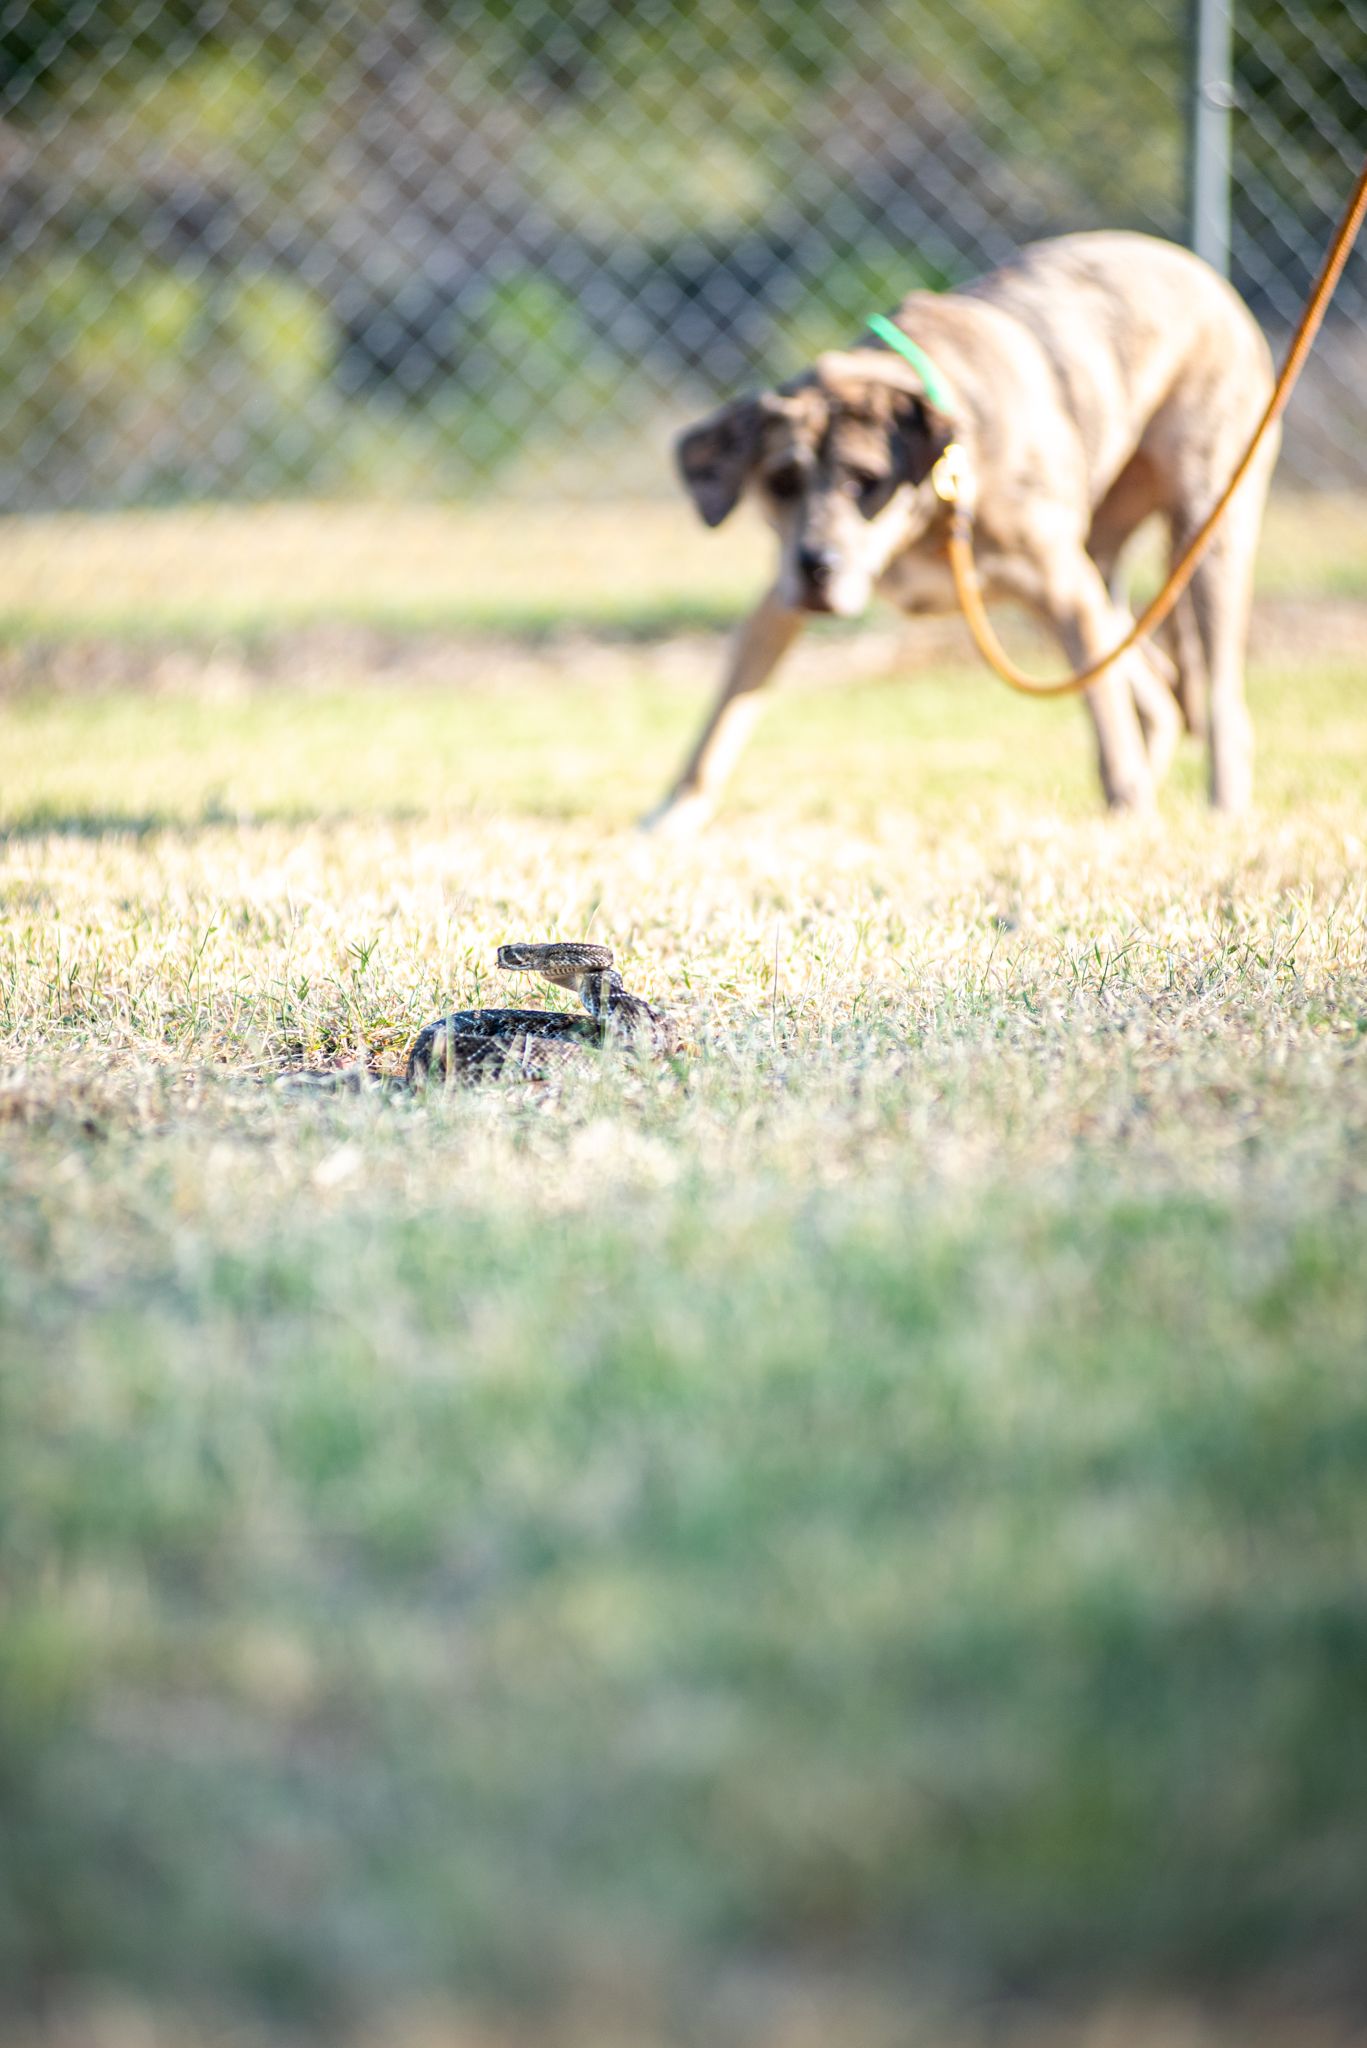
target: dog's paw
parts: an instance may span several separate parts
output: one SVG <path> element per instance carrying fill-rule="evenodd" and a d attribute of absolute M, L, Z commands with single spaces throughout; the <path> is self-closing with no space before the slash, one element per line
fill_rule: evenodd
<path fill-rule="evenodd" d="M 1106 807 L 1112 817 L 1150 818 L 1157 813 L 1157 795 L 1152 779 L 1135 777 L 1106 787 Z"/>
<path fill-rule="evenodd" d="M 638 830 L 665 839 L 685 839 L 696 835 L 711 818 L 715 809 L 712 801 L 700 793 L 668 798 L 639 820 Z"/>

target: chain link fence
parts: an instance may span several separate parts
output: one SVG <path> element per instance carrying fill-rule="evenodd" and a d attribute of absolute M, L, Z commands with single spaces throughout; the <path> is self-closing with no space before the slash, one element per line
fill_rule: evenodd
<path fill-rule="evenodd" d="M 0 492 L 5 510 L 150 504 L 211 497 L 546 491 L 577 498 L 668 489 L 664 435 L 719 394 L 791 373 L 914 285 L 951 285 L 1038 236 L 1101 224 L 1183 236 L 1191 30 L 1182 0 L 1139 0 L 1104 19 L 1087 0 L 276 0 L 0 0 Z M 1239 0 L 1235 16 L 1233 277 L 1278 347 L 1290 329 L 1349 190 L 1367 131 L 1367 0 Z M 1367 481 L 1367 258 L 1357 253 L 1289 424 L 1285 470 L 1303 481 Z"/>

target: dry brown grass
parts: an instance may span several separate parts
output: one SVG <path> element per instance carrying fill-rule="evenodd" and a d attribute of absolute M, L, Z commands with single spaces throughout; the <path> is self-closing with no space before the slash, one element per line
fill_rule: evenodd
<path fill-rule="evenodd" d="M 359 2048 L 901 2048 L 1332 2048 L 1355 2038 L 1367 1829 L 1361 1734 L 1367 1327 L 1367 702 L 1355 656 L 1255 662 L 1262 808 L 1237 826 L 1208 815 L 1189 758 L 1154 823 L 1101 818 L 1079 719 L 1006 700 L 960 669 L 838 691 L 828 648 L 777 706 L 715 831 L 679 849 L 627 829 L 671 766 L 710 680 L 693 656 L 617 653 L 337 677 L 320 645 L 305 689 L 248 658 L 182 649 L 149 696 L 121 662 L 101 692 L 26 690 L 7 701 L 0 905 L 0 1984 L 43 2048 L 338 2043 Z M 637 986 L 686 1025 L 684 1067 L 641 1074 L 614 1060 L 560 1088 L 296 1101 L 268 1084 L 284 1067 L 372 1053 L 386 1067 L 440 1008 L 490 998 L 499 940 L 587 934 L 612 940 Z"/>
<path fill-rule="evenodd" d="M 707 534 L 678 502 L 567 506 L 499 502 L 463 506 L 282 505 L 20 519 L 0 523 L 0 619 L 31 633 L 68 636 L 113 629 L 145 635 L 282 627 L 337 616 L 406 625 L 603 623 L 707 608 L 717 616 L 750 602 L 767 572 L 771 544 L 757 519 L 742 514 L 720 535 Z M 1274 497 L 1265 532 L 1260 582 L 1268 595 L 1367 597 L 1367 496 L 1345 492 Z"/>

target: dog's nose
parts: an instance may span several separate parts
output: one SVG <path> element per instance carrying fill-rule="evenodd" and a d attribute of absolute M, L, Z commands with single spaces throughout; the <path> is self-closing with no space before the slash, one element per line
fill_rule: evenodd
<path fill-rule="evenodd" d="M 837 554 L 829 547 L 813 545 L 803 545 L 798 552 L 798 566 L 803 577 L 812 587 L 822 587 L 833 577 L 839 565 Z"/>

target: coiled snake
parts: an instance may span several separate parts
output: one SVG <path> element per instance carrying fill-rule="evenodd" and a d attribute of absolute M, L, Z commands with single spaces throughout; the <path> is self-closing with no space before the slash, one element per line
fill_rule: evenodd
<path fill-rule="evenodd" d="M 541 1080 L 554 1070 L 576 1062 L 583 1051 L 616 1041 L 649 1058 L 665 1058 L 677 1051 L 681 1040 L 674 1019 L 626 990 L 609 947 L 586 942 L 504 944 L 497 950 L 497 966 L 504 971 L 536 973 L 553 985 L 575 991 L 588 1015 L 519 1008 L 490 1008 L 455 1012 L 425 1027 L 411 1048 L 405 1076 L 409 1088 L 420 1088 L 439 1076 L 449 1082 L 518 1075 Z"/>
<path fill-rule="evenodd" d="M 625 989 L 610 948 L 586 941 L 508 944 L 497 949 L 497 965 L 505 971 L 536 973 L 555 986 L 574 990 L 588 1015 L 524 1008 L 486 1008 L 455 1012 L 424 1027 L 411 1048 L 404 1077 L 378 1075 L 365 1057 L 346 1067 L 291 1072 L 277 1077 L 275 1085 L 292 1093 L 402 1094 L 423 1089 L 435 1079 L 457 1084 L 495 1078 L 546 1081 L 557 1071 L 584 1064 L 612 1042 L 646 1059 L 666 1059 L 680 1048 L 680 1034 L 674 1019 Z"/>

